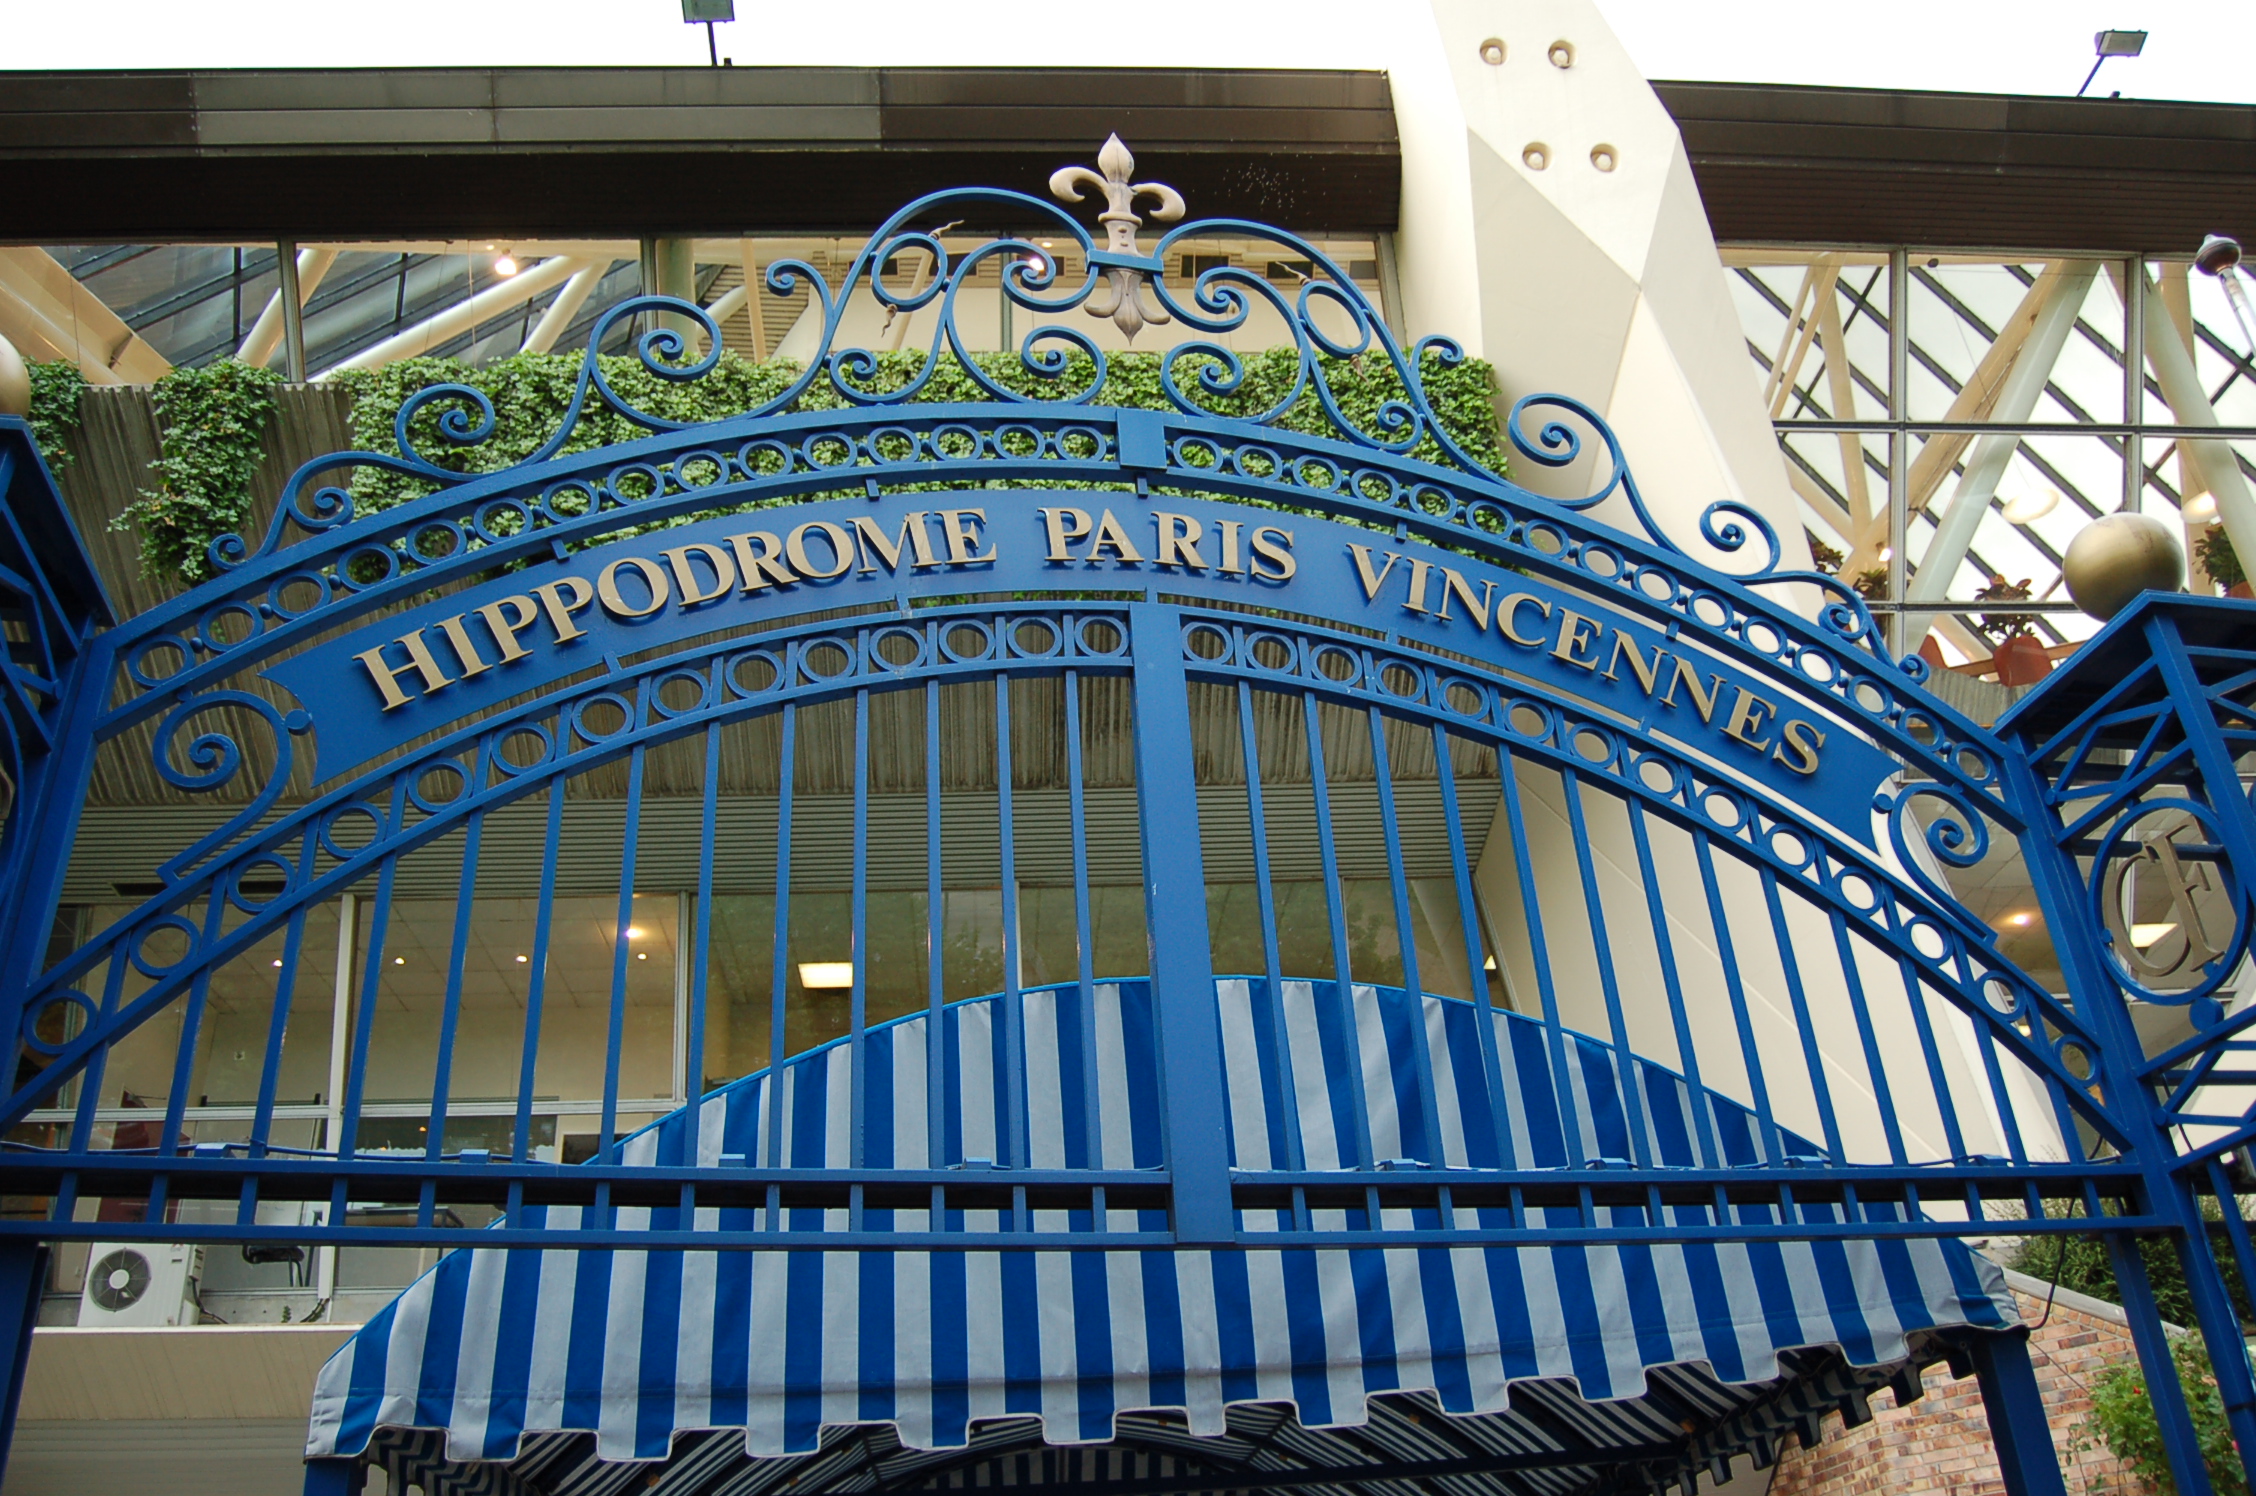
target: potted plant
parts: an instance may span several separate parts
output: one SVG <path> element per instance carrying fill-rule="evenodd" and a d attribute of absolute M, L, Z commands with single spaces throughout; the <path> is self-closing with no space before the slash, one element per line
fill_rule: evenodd
<path fill-rule="evenodd" d="M 2033 630 L 2037 616 L 2024 613 L 1984 613 L 1975 619 L 1977 629 L 1994 644 L 1993 662 L 2000 684 L 2010 686 L 2033 684 L 2050 673 L 2053 664 L 2043 644 Z M 1977 601 L 1988 602 L 2028 601 L 2034 584 L 2030 578 L 2012 584 L 2001 575 L 1993 575 L 1988 585 L 1974 594 Z"/>
<path fill-rule="evenodd" d="M 2221 524 L 2209 526 L 2194 546 L 2208 577 L 2225 589 L 2228 596 L 2243 598 L 2255 596 L 2240 560 L 2228 534 Z"/>

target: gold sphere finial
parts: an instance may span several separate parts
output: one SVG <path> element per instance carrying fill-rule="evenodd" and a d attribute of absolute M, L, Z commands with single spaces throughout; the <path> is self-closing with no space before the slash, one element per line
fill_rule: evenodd
<path fill-rule="evenodd" d="M 2079 531 L 2070 543 L 2062 562 L 2062 575 L 2070 596 L 2087 615 L 2103 621 L 2112 618 L 2145 590 L 2179 591 L 2186 575 L 2184 557 L 2168 526 L 2153 516 L 2140 513 L 2118 513 L 2095 520 Z"/>

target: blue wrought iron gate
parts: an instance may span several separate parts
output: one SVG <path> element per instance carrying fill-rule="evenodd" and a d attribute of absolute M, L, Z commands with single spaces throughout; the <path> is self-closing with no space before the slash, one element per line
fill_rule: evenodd
<path fill-rule="evenodd" d="M 1655 516 L 1602 420 L 1562 396 L 1523 399 L 1505 424 L 1512 462 L 1597 474 L 1579 501 L 1541 497 L 1476 459 L 1437 418 L 1424 381 L 1459 356 L 1443 339 L 1402 350 L 1352 281 L 1311 245 L 1260 224 L 1208 220 L 1138 242 L 1139 184 L 1108 158 L 1106 244 L 1054 206 L 1006 192 L 936 193 L 881 227 L 837 288 L 804 265 L 770 269 L 778 292 L 806 282 L 826 320 L 821 353 L 785 392 L 734 419 L 687 428 L 632 405 L 595 351 L 624 328 L 649 376 L 693 381 L 715 369 L 720 333 L 694 305 L 643 297 L 597 327 L 563 426 L 529 459 L 484 471 L 494 411 L 475 390 L 427 389 L 399 413 L 395 452 L 342 452 L 299 473 L 265 536 L 215 547 L 218 578 L 121 626 L 10 560 L 12 773 L 0 1017 L 20 1038 L 0 1187 L 41 1207 L 0 1221 L 11 1274 L 31 1282 L 33 1244 L 66 1239 L 460 1245 L 463 1219 L 491 1220 L 480 1246 L 1081 1252 L 1152 1246 L 1663 1244 L 2103 1233 L 2111 1245 L 2184 1491 L 2206 1488 L 2134 1238 L 2177 1237 L 2242 1449 L 2256 1452 L 2256 1396 L 2212 1240 L 2252 1266 L 2235 1184 L 2252 1127 L 2238 1056 L 2250 1015 L 2219 998 L 2245 953 L 2256 827 L 2237 767 L 2249 749 L 2247 608 L 2150 600 L 1993 735 L 1927 694 L 1852 591 L 1788 566 L 1765 519 L 1728 503 L 1700 515 L 1691 549 Z M 1543 1031 L 1554 1086 L 1590 1053 L 1615 1071 L 1627 1142 L 1569 1136 L 1547 1157 L 1506 1124 L 1510 1057 L 1478 1026 L 1490 1131 L 1446 1144 L 1426 1026 L 1407 1027 L 1413 1116 L 1375 1117 L 1352 1086 L 1320 1145 L 1286 1127 L 1264 1161 L 1234 1157 L 1217 979 L 1252 981 L 1254 1046 L 1289 1098 L 1282 993 L 1343 1004 L 1366 981 L 1513 1009 Z M 678 1101 L 828 1040 L 852 1055 L 845 1165 L 791 1163 L 779 1087 L 756 1155 L 682 1153 L 627 1165 L 617 1138 L 666 1091 L 640 1025 L 658 924 L 679 968 Z M 1092 1068 L 1095 986 L 1148 977 L 1161 1112 L 1149 1167 L 1101 1166 L 1093 1101 L 1054 1148 L 1030 1124 L 1027 991 L 1054 991 Z M 932 1152 L 915 1167 L 868 1163 L 870 1028 L 923 1010 L 936 1074 L 947 1006 L 998 992 L 995 1136 L 954 1133 L 930 1094 Z M 1005 380 L 965 354 L 957 298 L 999 263 L 1008 300 L 1039 318 L 1094 310 L 1128 331 L 1169 318 L 1200 335 L 1163 356 L 1164 410 L 1102 406 L 1109 356 L 1072 322 L 1040 322 Z M 208 811 L 108 898 L 69 893 L 102 776 L 125 764 Z M 2011 962 L 1949 876 L 2018 845 L 2061 959 L 2061 992 Z M 1218 415 L 1245 375 L 1228 338 L 1259 307 L 1291 333 L 1298 380 L 1273 409 Z M 2059 1489 L 2027 1371 L 1984 1369 L 2011 1482 Z M 934 326 L 921 370 L 895 382 L 838 334 L 856 296 Z M 1171 275 L 1184 249 L 1213 234 L 1264 237 L 1314 273 L 1292 293 L 1244 267 Z M 1068 253 L 1037 258 L 1012 234 L 959 254 L 920 224 L 981 216 L 1036 224 Z M 640 1205 L 756 1212 L 752 1231 L 619 1231 L 613 1213 Z M 2181 906 L 2176 964 L 2107 933 L 2156 888 Z M 594 1156 L 555 1160 L 561 1060 L 579 1064 Z M 2136 1005 L 2189 1004 L 2197 1037 L 2148 1055 Z M 1394 398 L 1348 410 L 1334 382 L 1351 362 L 1392 374 Z M 988 399 L 952 405 L 919 398 L 951 356 Z M 585 449 L 584 416 L 619 412 L 653 434 Z M 1693 1104 L 1659 1117 L 1640 1063 L 1675 1073 Z M 350 1031 L 309 1041 L 327 984 L 349 995 Z M 380 506 L 350 473 L 410 479 L 419 496 Z M 418 1027 L 414 1076 L 389 1067 L 391 1023 Z M 477 1010 L 505 991 L 506 1043 Z M 0 475 L 36 466 L 19 434 Z"/>

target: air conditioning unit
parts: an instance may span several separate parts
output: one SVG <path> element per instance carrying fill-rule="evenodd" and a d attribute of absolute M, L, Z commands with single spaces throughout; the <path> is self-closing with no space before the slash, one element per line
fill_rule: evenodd
<path fill-rule="evenodd" d="M 196 1324 L 201 1316 L 196 1291 L 202 1270 L 202 1248 L 179 1244 L 95 1243 L 90 1250 L 77 1323 L 81 1327 L 164 1327 Z"/>

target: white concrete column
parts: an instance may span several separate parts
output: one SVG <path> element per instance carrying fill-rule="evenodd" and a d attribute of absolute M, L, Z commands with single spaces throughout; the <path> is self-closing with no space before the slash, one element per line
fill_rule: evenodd
<path fill-rule="evenodd" d="M 1807 564 L 1802 525 L 1683 144 L 1673 122 L 1590 0 L 1432 0 L 1430 37 L 1405 42 L 1392 83 L 1405 163 L 1399 257 L 1409 335 L 1448 334 L 1496 367 L 1506 404 L 1533 391 L 1563 392 L 1595 408 L 1616 431 L 1651 509 L 1676 542 L 1729 571 L 1745 563 L 1703 547 L 1695 524 L 1700 511 L 1721 498 L 1745 503 L 1776 526 L 1791 566 Z M 1592 469 L 1587 459 L 1563 471 L 1518 461 L 1513 477 L 1530 488 L 1563 496 L 1589 492 Z M 1602 517 L 1634 529 L 1626 505 L 1610 501 Z"/>

